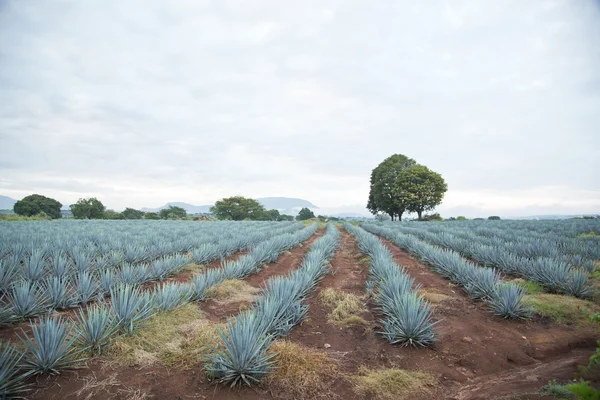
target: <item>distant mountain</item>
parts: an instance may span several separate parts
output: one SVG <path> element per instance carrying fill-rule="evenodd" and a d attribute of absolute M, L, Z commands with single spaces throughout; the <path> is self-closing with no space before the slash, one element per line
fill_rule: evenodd
<path fill-rule="evenodd" d="M 197 206 L 186 203 L 180 202 L 170 202 L 158 208 L 142 208 L 141 211 L 148 212 L 158 212 L 163 209 L 167 208 L 171 206 L 176 206 L 185 209 L 188 214 L 209 213 L 209 210 L 212 205 L 203 205 Z"/>
<path fill-rule="evenodd" d="M 314 209 L 319 208 L 309 201 L 297 198 L 275 197 L 268 197 L 264 198 L 257 198 L 256 200 L 260 202 L 266 209 L 276 209 L 281 213 L 295 216 L 304 207 Z M 148 212 L 157 212 L 170 206 L 177 206 L 185 209 L 188 214 L 209 213 L 209 209 L 214 205 L 202 205 L 198 206 L 180 202 L 170 202 L 158 208 L 142 208 L 141 211 Z"/>
<path fill-rule="evenodd" d="M 12 210 L 17 200 L 13 199 L 9 197 L 0 195 L 0 210 Z"/>

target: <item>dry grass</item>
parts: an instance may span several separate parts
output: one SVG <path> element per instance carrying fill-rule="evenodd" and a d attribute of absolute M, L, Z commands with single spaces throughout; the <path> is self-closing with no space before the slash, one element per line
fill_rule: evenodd
<path fill-rule="evenodd" d="M 393 399 L 397 400 L 412 399 L 415 395 L 430 392 L 436 381 L 434 377 L 428 373 L 419 371 L 411 371 L 395 368 L 372 370 L 362 366 L 359 370 L 359 375 L 353 376 L 349 378 L 354 384 L 354 390 L 358 395 L 376 399 Z"/>
<path fill-rule="evenodd" d="M 434 305 L 442 303 L 448 301 L 452 300 L 452 297 L 444 294 L 440 292 L 435 289 L 421 289 L 417 292 L 421 295 L 428 301 L 432 304 Z"/>
<path fill-rule="evenodd" d="M 252 286 L 251 286 L 245 281 L 237 279 L 228 279 L 217 285 L 211 287 L 206 291 L 207 297 L 214 299 L 216 301 L 224 303 L 243 302 L 249 303 L 255 300 L 257 295 L 261 290 Z"/>
<path fill-rule="evenodd" d="M 193 274 L 204 271 L 206 269 L 204 264 L 197 264 L 192 262 L 192 263 L 185 265 L 181 271 L 182 273 L 186 273 Z"/>
<path fill-rule="evenodd" d="M 549 317 L 557 323 L 580 326 L 585 326 L 590 324 L 588 316 L 595 313 L 600 312 L 600 306 L 590 301 L 584 300 L 569 296 L 554 294 L 538 294 L 534 295 L 526 295 L 524 299 L 525 303 L 532 307 L 536 313 L 544 317 Z"/>
<path fill-rule="evenodd" d="M 341 291 L 331 288 L 326 288 L 319 293 L 319 300 L 323 305 L 331 310 L 328 316 L 328 322 L 336 324 L 355 324 L 368 325 L 368 323 L 359 315 L 366 311 L 366 310 L 359 297 L 353 294 Z"/>
<path fill-rule="evenodd" d="M 133 336 L 124 336 L 117 339 L 107 352 L 107 360 L 115 363 L 141 367 L 161 363 L 168 366 L 177 365 L 187 366 L 200 362 L 209 351 L 209 346 L 213 345 L 217 338 L 216 330 L 219 325 L 211 323 L 205 319 L 196 304 L 188 304 L 175 310 L 157 314 L 145 322 L 144 326 L 138 329 Z"/>
<path fill-rule="evenodd" d="M 273 390 L 280 391 L 287 394 L 291 394 L 298 399 L 321 397 L 332 397 L 332 393 L 328 389 L 332 380 L 336 379 L 339 375 L 335 362 L 324 352 L 310 349 L 289 341 L 275 341 L 269 351 L 278 353 L 275 359 L 277 363 L 277 369 L 265 379 L 265 383 Z"/>

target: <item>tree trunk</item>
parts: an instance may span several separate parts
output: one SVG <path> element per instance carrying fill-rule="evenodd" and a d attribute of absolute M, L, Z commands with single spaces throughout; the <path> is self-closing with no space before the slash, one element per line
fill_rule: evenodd
<path fill-rule="evenodd" d="M 402 216 L 403 212 L 399 212 L 398 215 L 398 221 L 401 221 Z"/>
<path fill-rule="evenodd" d="M 391 221 L 394 221 L 394 214 L 392 213 L 389 214 L 391 218 Z"/>
<path fill-rule="evenodd" d="M 423 220 L 422 219 L 422 210 L 417 210 L 418 218 L 419 221 Z"/>

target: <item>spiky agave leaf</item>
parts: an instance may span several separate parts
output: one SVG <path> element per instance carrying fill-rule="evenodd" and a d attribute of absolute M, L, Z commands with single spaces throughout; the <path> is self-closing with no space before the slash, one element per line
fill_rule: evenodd
<path fill-rule="evenodd" d="M 581 298 L 586 298 L 590 296 L 592 292 L 592 289 L 588 283 L 589 274 L 586 270 L 582 269 L 573 269 L 569 272 L 567 277 L 561 286 L 561 290 L 568 295 Z"/>
<path fill-rule="evenodd" d="M 23 272 L 23 276 L 28 280 L 35 282 L 44 279 L 46 271 L 45 253 L 42 251 L 37 249 L 32 251 L 30 257 L 25 259 Z"/>
<path fill-rule="evenodd" d="M 19 363 L 24 355 L 7 343 L 2 343 L 0 340 L 0 399 L 21 398 L 22 395 L 29 390 L 29 385 L 25 384 L 24 380 L 32 373 L 28 372 L 22 372 L 19 367 Z"/>
<path fill-rule="evenodd" d="M 530 316 L 531 311 L 523 302 L 523 298 L 527 292 L 519 285 L 512 283 L 498 283 L 491 297 L 488 301 L 491 310 L 493 314 L 506 318 L 512 319 L 521 318 L 526 318 Z"/>
<path fill-rule="evenodd" d="M 426 346 L 432 344 L 437 340 L 433 329 L 437 322 L 431 322 L 432 313 L 430 304 L 414 292 L 410 292 L 394 298 L 393 303 L 385 306 L 386 314 L 387 318 L 384 321 L 384 329 L 382 333 L 390 343 L 394 344 L 398 343 L 404 346 Z"/>
<path fill-rule="evenodd" d="M 20 318 L 28 318 L 42 313 L 46 305 L 46 301 L 42 296 L 38 287 L 38 285 L 29 281 L 21 281 L 14 284 L 8 300 L 16 316 Z"/>
<path fill-rule="evenodd" d="M 77 323 L 76 327 L 77 335 L 77 341 L 83 348 L 89 348 L 94 355 L 101 354 L 104 349 L 110 344 L 111 337 L 116 334 L 118 327 L 113 313 L 104 305 L 93 305 L 87 307 L 85 311 L 83 309 L 79 309 L 77 317 Z"/>
<path fill-rule="evenodd" d="M 0 327 L 7 326 L 14 322 L 16 318 L 13 308 L 9 304 L 1 303 L 0 304 Z M 1 400 L 1 395 L 0 398 Z"/>
<path fill-rule="evenodd" d="M 176 282 L 169 282 L 156 286 L 153 292 L 153 296 L 154 307 L 159 311 L 166 311 L 174 309 L 190 301 L 191 289 L 189 285 Z"/>
<path fill-rule="evenodd" d="M 22 336 L 18 335 L 26 351 L 22 361 L 23 367 L 30 370 L 34 373 L 57 373 L 61 369 L 71 368 L 78 362 L 82 361 L 84 358 L 76 359 L 82 350 L 76 349 L 73 345 L 76 338 L 72 333 L 73 325 L 63 320 L 59 317 L 52 317 L 49 313 L 32 326 L 32 338 L 22 329 Z"/>
<path fill-rule="evenodd" d="M 208 288 L 221 282 L 225 279 L 221 271 L 217 269 L 211 269 L 198 274 L 194 277 L 191 289 L 191 300 L 198 301 L 204 300 L 206 296 L 205 292 Z"/>
<path fill-rule="evenodd" d="M 487 268 L 476 268 L 473 276 L 469 283 L 465 284 L 465 289 L 470 297 L 474 299 L 486 299 L 491 298 L 498 282 L 500 281 L 500 274 L 496 270 Z"/>
<path fill-rule="evenodd" d="M 19 270 L 16 263 L 5 260 L 4 261 L 0 260 L 0 293 L 9 291 L 13 283 L 17 277 Z"/>
<path fill-rule="evenodd" d="M 77 274 L 75 281 L 75 295 L 77 300 L 82 307 L 92 300 L 99 290 L 99 283 L 93 275 L 86 271 Z"/>
<path fill-rule="evenodd" d="M 100 279 L 100 289 L 102 293 L 109 293 L 114 287 L 117 283 L 117 277 L 112 269 L 107 268 L 100 271 L 99 275 Z"/>
<path fill-rule="evenodd" d="M 120 284 L 111 290 L 111 310 L 115 317 L 120 329 L 124 331 L 127 335 L 132 335 L 137 325 L 142 321 L 152 316 L 153 311 L 152 297 L 148 291 L 143 292 L 138 288 L 128 284 Z"/>
<path fill-rule="evenodd" d="M 53 276 L 46 279 L 42 285 L 42 288 L 44 296 L 47 300 L 49 306 L 56 309 L 65 309 L 73 307 L 77 305 L 77 299 L 74 293 L 71 283 L 65 278 L 61 278 Z"/>
<path fill-rule="evenodd" d="M 225 329 L 218 329 L 219 340 L 213 354 L 208 357 L 205 367 L 208 373 L 220 382 L 229 384 L 233 387 L 241 384 L 251 385 L 257 383 L 273 369 L 273 359 L 277 354 L 266 354 L 272 341 L 272 337 L 266 333 L 264 324 L 254 312 L 244 312 L 228 322 Z"/>

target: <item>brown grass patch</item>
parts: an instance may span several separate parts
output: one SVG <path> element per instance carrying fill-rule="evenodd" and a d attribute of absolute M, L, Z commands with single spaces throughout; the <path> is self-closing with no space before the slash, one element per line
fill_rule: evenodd
<path fill-rule="evenodd" d="M 330 288 L 326 288 L 320 292 L 319 297 L 320 302 L 326 307 L 330 309 L 330 313 L 328 315 L 328 322 L 336 324 L 359 324 L 368 325 L 368 323 L 359 315 L 366 311 L 366 310 L 359 297 L 353 294 Z"/>
<path fill-rule="evenodd" d="M 274 373 L 265 378 L 265 382 L 270 388 L 290 394 L 299 399 L 321 397 L 332 397 L 332 393 L 328 389 L 332 380 L 336 379 L 339 375 L 336 365 L 326 352 L 310 349 L 289 341 L 282 340 L 274 342 L 269 351 L 278 353 L 274 360 L 278 363 Z"/>
<path fill-rule="evenodd" d="M 206 292 L 207 297 L 211 298 L 218 302 L 224 303 L 243 302 L 249 303 L 255 300 L 257 295 L 261 290 L 250 285 L 245 281 L 237 279 L 228 279 L 215 286 L 210 287 Z"/>
<path fill-rule="evenodd" d="M 216 330 L 220 325 L 211 323 L 206 320 L 196 304 L 191 303 L 172 311 L 160 313 L 145 321 L 144 326 L 139 328 L 132 336 L 125 336 L 117 338 L 107 352 L 107 361 L 133 366 L 148 366 L 158 363 L 168 366 L 177 365 L 187 366 L 197 364 L 209 351 L 209 346 L 213 345 L 217 338 Z"/>
<path fill-rule="evenodd" d="M 357 394 L 361 396 L 368 396 L 375 399 L 390 399 L 400 400 L 413 398 L 415 394 L 431 392 L 431 388 L 435 385 L 436 381 L 434 377 L 428 373 L 420 371 L 411 371 L 395 368 L 371 370 L 365 367 L 361 367 L 358 375 L 349 378 L 355 384 L 354 389 Z"/>
<path fill-rule="evenodd" d="M 453 298 L 450 296 L 444 294 L 435 289 L 421 289 L 417 292 L 425 299 L 434 305 L 442 303 L 447 301 L 451 301 Z"/>

